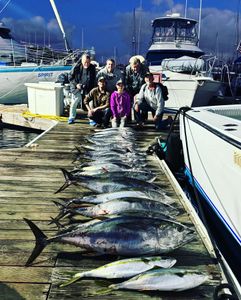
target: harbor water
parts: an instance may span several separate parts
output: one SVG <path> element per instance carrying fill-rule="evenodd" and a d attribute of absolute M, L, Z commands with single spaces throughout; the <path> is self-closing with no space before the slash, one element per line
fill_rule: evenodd
<path fill-rule="evenodd" d="M 36 137 L 42 132 L 40 131 L 31 131 L 24 129 L 17 129 L 16 127 L 6 128 L 8 127 L 4 127 L 0 128 L 0 149 L 6 148 L 17 148 L 22 147 L 28 143 Z"/>

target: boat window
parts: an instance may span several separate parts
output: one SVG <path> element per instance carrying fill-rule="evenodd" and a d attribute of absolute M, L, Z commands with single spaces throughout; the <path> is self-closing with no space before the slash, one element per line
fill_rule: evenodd
<path fill-rule="evenodd" d="M 197 34 L 195 26 L 195 23 L 193 23 L 187 20 L 185 20 L 177 22 L 177 39 L 181 40 L 190 41 L 197 41 Z"/>
<path fill-rule="evenodd" d="M 195 22 L 188 20 L 181 20 L 177 19 L 179 20 L 167 20 L 157 21 L 153 23 L 153 32 L 152 41 L 155 42 L 165 42 L 184 41 L 188 43 L 194 44 L 196 45 L 198 41 L 198 39 L 196 29 L 196 22 Z"/>
<path fill-rule="evenodd" d="M 12 38 L 9 32 L 10 31 L 0 30 L 0 37 L 4 39 L 11 39 Z"/>

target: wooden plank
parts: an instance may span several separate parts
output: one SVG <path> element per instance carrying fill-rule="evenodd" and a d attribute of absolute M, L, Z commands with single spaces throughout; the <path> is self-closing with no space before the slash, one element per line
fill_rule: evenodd
<path fill-rule="evenodd" d="M 177 259 L 177 266 L 191 266 L 199 269 L 204 268 L 213 276 L 211 281 L 194 290 L 183 293 L 145 293 L 122 291 L 117 291 L 104 296 L 95 295 L 91 296 L 104 286 L 108 286 L 111 281 L 101 280 L 84 280 L 70 287 L 59 289 L 59 282 L 77 270 L 87 270 L 118 258 L 107 256 L 88 256 L 83 249 L 74 246 L 52 243 L 47 246 L 31 267 L 26 268 L 24 265 L 31 253 L 35 245 L 35 237 L 22 218 L 28 218 L 34 221 L 39 228 L 49 237 L 55 236 L 58 230 L 55 225 L 49 225 L 50 217 L 54 217 L 58 213 L 58 209 L 51 201 L 63 197 L 67 199 L 81 197 L 87 194 L 91 194 L 90 190 L 77 186 L 71 186 L 59 194 L 53 194 L 64 182 L 64 178 L 60 168 L 62 167 L 71 170 L 83 162 L 83 158 L 73 163 L 77 156 L 74 146 L 85 143 L 83 136 L 94 133 L 87 125 L 86 120 L 82 120 L 77 124 L 70 126 L 65 123 L 60 123 L 49 132 L 36 141 L 37 146 L 32 148 L 13 149 L 6 151 L 0 151 L 0 205 L 0 281 L 5 283 L 1 290 L 13 288 L 13 300 L 18 299 L 17 296 L 27 299 L 71 299 L 84 298 L 101 299 L 141 299 L 210 299 L 215 286 L 220 280 L 219 270 L 208 254 L 200 237 L 169 254 Z M 156 182 L 166 193 L 177 201 L 175 205 L 181 209 L 181 213 L 177 219 L 188 224 L 192 227 L 190 217 L 183 211 L 183 207 L 178 201 L 179 197 L 169 183 L 164 171 L 158 167 L 155 159 L 151 156 L 147 156 L 148 169 L 158 174 Z M 141 131 L 136 132 L 137 141 L 140 151 L 145 152 L 148 146 L 156 135 L 156 131 L 149 129 L 145 132 Z M 32 292 L 33 298 L 27 292 L 28 287 Z M 68 222 L 67 218 L 64 222 Z"/>
<path fill-rule="evenodd" d="M 45 300 L 47 296 L 48 292 L 50 288 L 50 284 L 38 284 L 36 289 L 36 284 L 32 284 L 26 283 L 25 284 L 19 283 L 0 283 L 0 291 L 1 299 L 6 300 L 31 300 L 36 299 L 41 300 Z"/>

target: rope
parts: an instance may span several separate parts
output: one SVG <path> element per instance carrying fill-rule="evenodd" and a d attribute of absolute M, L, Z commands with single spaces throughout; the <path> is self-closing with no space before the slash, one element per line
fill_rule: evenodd
<path fill-rule="evenodd" d="M 29 112 L 26 112 L 22 113 L 22 116 L 25 118 L 30 118 L 28 117 L 32 118 L 30 117 L 42 118 L 47 119 L 54 120 L 62 122 L 66 122 L 68 119 L 67 117 L 63 117 L 50 115 L 46 115 L 34 114 Z"/>

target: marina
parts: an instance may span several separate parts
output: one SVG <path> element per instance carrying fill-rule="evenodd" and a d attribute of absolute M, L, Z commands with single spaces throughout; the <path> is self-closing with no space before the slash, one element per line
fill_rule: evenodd
<path fill-rule="evenodd" d="M 75 21 L 75 11 L 64 3 L 57 3 L 66 16 L 64 27 L 54 0 L 48 0 L 49 7 L 56 20 L 51 19 L 44 5 L 36 5 L 38 16 L 20 21 L 3 17 L 0 26 L 0 240 L 0 298 L 6 300 L 103 299 L 215 299 L 241 300 L 240 252 L 241 234 L 239 190 L 241 158 L 240 57 L 241 49 L 239 15 L 241 0 L 237 0 L 236 12 L 227 2 L 228 11 L 217 1 L 215 11 L 204 5 L 206 12 L 202 15 L 202 1 L 189 8 L 188 1 L 168 3 L 141 3 L 131 13 L 133 3 L 127 3 L 119 13 L 105 2 L 93 1 L 94 10 L 89 14 L 89 4 L 81 3 L 81 13 Z M 1 12 L 7 7 L 16 13 L 20 8 L 6 0 Z M 44 32 L 43 46 L 37 45 L 39 30 Z M 81 48 L 76 43 L 78 26 L 81 30 Z M 21 3 L 21 15 L 29 15 L 23 9 L 27 2 Z M 103 13 L 112 12 L 106 22 Z M 62 44 L 62 51 L 52 46 Z M 115 53 L 108 56 L 112 47 Z M 225 47 L 220 41 L 225 39 Z"/>
<path fill-rule="evenodd" d="M 72 185 L 59 194 L 54 194 L 64 181 L 60 168 L 71 170 L 73 166 L 73 162 L 76 158 L 75 146 L 82 143 L 84 136 L 94 134 L 88 125 L 85 118 L 70 127 L 66 123 L 60 122 L 35 142 L 35 146 L 15 149 L 1 150 L 1 176 L 0 181 L 1 197 L 0 234 L 1 238 L 0 251 L 0 263 L 1 267 L 0 276 L 0 292 L 7 300 L 11 294 L 11 299 L 65 299 L 68 294 L 68 299 L 79 297 L 99 299 L 98 291 L 110 283 L 106 280 L 85 280 L 61 289 L 58 285 L 76 272 L 95 268 L 113 260 L 111 256 L 85 256 L 80 249 L 72 246 L 55 244 L 50 244 L 31 266 L 25 267 L 26 262 L 34 246 L 34 236 L 22 218 L 30 219 L 49 236 L 55 235 L 57 231 L 55 224 L 49 225 L 50 219 L 58 214 L 58 209 L 52 201 L 60 197 L 68 199 L 91 193 L 87 189 Z M 183 204 L 187 203 L 181 190 L 167 170 L 168 168 L 154 156 L 147 156 L 149 170 L 153 171 L 157 176 L 157 183 L 169 196 L 175 200 L 175 205 L 181 209 L 182 213 L 177 220 L 195 228 L 196 234 L 195 240 L 167 254 L 177 259 L 177 267 L 190 267 L 208 273 L 209 280 L 195 289 L 181 292 L 143 292 L 140 297 L 147 299 L 158 299 L 162 297 L 166 299 L 212 299 L 215 290 L 222 282 L 222 272 L 214 257 L 214 253 L 206 235 L 205 230 L 192 209 Z M 147 131 L 136 131 L 136 142 L 141 149 L 145 149 L 153 139 L 156 133 L 150 127 Z M 139 299 L 141 293 L 128 291 L 112 291 L 111 295 L 101 295 L 103 299 L 111 297 L 111 299 Z"/>

